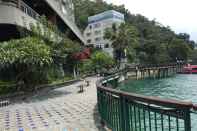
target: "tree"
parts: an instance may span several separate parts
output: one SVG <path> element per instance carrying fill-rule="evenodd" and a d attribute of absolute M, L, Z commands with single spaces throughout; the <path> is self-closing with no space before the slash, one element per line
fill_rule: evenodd
<path fill-rule="evenodd" d="M 46 68 L 50 66 L 53 63 L 52 54 L 49 46 L 46 45 L 43 40 L 33 37 L 28 37 L 23 39 L 17 40 L 13 40 L 6 42 L 0 44 L 0 67 L 3 68 L 12 68 L 15 70 L 16 74 L 16 81 L 21 82 L 23 82 L 26 88 L 23 89 L 33 89 L 36 85 L 41 83 L 47 79 L 46 76 Z"/>
<path fill-rule="evenodd" d="M 169 46 L 168 48 L 169 54 L 171 58 L 172 61 L 175 62 L 178 60 L 187 61 L 190 53 L 191 53 L 191 49 L 192 50 L 186 42 L 180 39 L 174 38 L 172 42 Z"/>
<path fill-rule="evenodd" d="M 114 61 L 112 57 L 108 56 L 110 55 L 102 51 L 98 51 L 94 52 L 91 56 L 91 62 L 93 67 L 96 72 L 99 71 L 99 72 L 103 70 L 104 69 L 109 69 L 114 65 Z"/>
<path fill-rule="evenodd" d="M 46 17 L 42 16 L 39 21 L 35 24 L 30 24 L 32 34 L 28 33 L 20 28 L 18 28 L 22 36 L 26 38 L 1 43 L 0 48 L 1 53 L 0 54 L 0 66 L 3 71 L 7 70 L 11 70 L 15 73 L 13 75 L 14 77 L 9 80 L 15 79 L 15 81 L 24 83 L 25 87 L 24 89 L 34 89 L 35 86 L 43 83 L 47 83 L 51 80 L 60 79 L 58 78 L 63 78 L 64 75 L 63 65 L 73 62 L 67 60 L 72 56 L 72 54 L 81 50 L 81 46 L 78 42 L 70 40 L 65 34 L 59 32 L 56 26 L 52 25 L 51 23 L 46 20 Z"/>
<path fill-rule="evenodd" d="M 193 65 L 194 63 L 196 66 L 197 62 L 197 50 L 193 50 L 190 56 L 190 59 Z"/>
<path fill-rule="evenodd" d="M 110 28 L 106 29 L 105 36 L 105 38 L 110 40 L 112 43 L 112 44 L 114 51 L 116 61 L 120 64 L 122 58 L 124 58 L 127 54 L 125 53 L 127 49 L 127 52 L 129 52 L 129 58 L 133 58 L 132 57 L 131 55 L 135 54 L 130 52 L 135 50 L 133 50 L 138 44 L 138 33 L 137 29 L 133 26 L 126 24 L 122 24 L 119 26 L 113 24 L 112 28 Z M 131 59 L 130 60 L 131 62 Z"/>
<path fill-rule="evenodd" d="M 30 24 L 31 30 L 32 31 L 34 36 L 44 40 L 47 45 L 50 46 L 52 54 L 53 54 L 53 60 L 55 65 L 54 66 L 57 73 L 56 76 L 64 77 L 64 71 L 70 70 L 74 70 L 78 62 L 79 61 L 74 60 L 72 57 L 73 54 L 82 50 L 81 44 L 76 41 L 71 40 L 66 36 L 68 35 L 59 31 L 57 26 L 54 25 L 48 21 L 47 20 L 45 16 L 41 16 L 41 17 L 37 23 L 35 24 Z"/>
<path fill-rule="evenodd" d="M 130 12 L 123 6 L 118 6 L 104 2 L 98 3 L 94 1 L 88 0 L 74 0 L 76 16 L 80 16 L 81 17 L 76 17 L 76 21 L 78 26 L 83 30 L 88 24 L 88 16 L 91 16 L 102 12 L 108 10 L 115 10 L 120 12 L 124 14 L 125 16 L 125 22 L 127 25 L 131 25 L 137 28 L 138 32 L 139 40 L 139 44 L 134 51 L 137 53 L 133 53 L 131 47 L 131 52 L 127 51 L 127 55 L 132 61 L 134 57 L 136 59 L 141 63 L 148 63 L 152 64 L 157 63 L 167 63 L 172 60 L 168 51 L 172 42 L 174 38 L 182 39 L 186 44 L 190 46 L 191 49 L 194 49 L 195 42 L 191 40 L 189 35 L 185 33 L 177 34 L 168 26 L 165 26 L 155 20 L 150 20 L 144 16 L 139 14 L 135 15 Z M 151 48 L 152 46 L 154 50 L 154 52 L 150 50 Z"/>
<path fill-rule="evenodd" d="M 190 40 L 190 35 L 186 33 L 179 33 L 177 36 L 178 39 L 181 39 L 190 46 L 191 49 L 194 49 L 195 45 L 195 42 L 192 40 Z"/>
<path fill-rule="evenodd" d="M 95 66 L 92 61 L 91 59 L 88 59 L 80 61 L 79 68 L 80 73 L 86 74 L 91 73 L 94 71 L 94 66 Z"/>

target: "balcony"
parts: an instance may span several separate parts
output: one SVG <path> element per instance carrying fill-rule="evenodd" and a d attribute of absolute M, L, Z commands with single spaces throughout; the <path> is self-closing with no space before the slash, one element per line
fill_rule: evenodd
<path fill-rule="evenodd" d="M 11 6 L 15 7 L 19 9 L 26 14 L 31 17 L 37 20 L 39 20 L 37 19 L 41 16 L 40 15 L 25 3 L 21 0 L 11 0 L 8 2 L 4 2 L 4 1 L 0 3 L 0 4 L 4 5 Z"/>
<path fill-rule="evenodd" d="M 40 16 L 39 15 L 39 14 L 26 4 L 21 0 L 4 0 L 0 1 L 0 24 L 16 26 L 19 26 L 25 28 L 30 29 L 29 24 L 32 23 L 36 23 L 36 22 Z"/>
<path fill-rule="evenodd" d="M 30 29 L 29 25 L 31 24 L 29 23 L 36 23 L 39 18 L 41 15 L 45 15 L 49 21 L 50 21 L 55 25 L 57 25 L 58 29 L 64 33 L 69 31 L 69 37 L 71 37 L 71 39 L 78 40 L 83 43 L 84 43 L 84 39 L 81 34 L 81 33 L 73 21 L 69 19 L 68 18 L 65 14 L 63 14 L 61 9 L 59 5 L 60 3 L 54 0 L 40 0 L 39 2 L 36 0 L 0 0 L 0 25 L 1 27 L 5 25 L 18 26 L 25 28 L 29 30 Z M 1 36 L 6 30 L 0 32 Z"/>

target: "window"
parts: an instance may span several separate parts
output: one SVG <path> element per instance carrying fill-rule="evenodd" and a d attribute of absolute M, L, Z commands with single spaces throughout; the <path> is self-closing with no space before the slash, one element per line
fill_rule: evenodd
<path fill-rule="evenodd" d="M 100 45 L 96 45 L 96 48 L 100 48 Z"/>
<path fill-rule="evenodd" d="M 95 34 L 96 35 L 101 34 L 101 31 L 98 30 L 94 32 Z"/>
<path fill-rule="evenodd" d="M 97 37 L 96 39 L 95 37 L 95 41 L 100 41 L 101 39 L 101 37 Z"/>
<path fill-rule="evenodd" d="M 102 25 L 100 23 L 96 23 L 95 25 L 94 23 L 94 28 L 98 28 Z"/>
<path fill-rule="evenodd" d="M 100 44 L 96 45 L 97 50 L 98 49 L 101 49 L 102 48 Z"/>
<path fill-rule="evenodd" d="M 109 48 L 109 44 L 105 44 L 104 48 L 105 46 L 105 48 Z"/>
<path fill-rule="evenodd" d="M 91 39 L 89 39 L 88 38 L 87 43 L 91 43 Z"/>
<path fill-rule="evenodd" d="M 86 36 L 91 36 L 91 33 L 87 33 Z"/>

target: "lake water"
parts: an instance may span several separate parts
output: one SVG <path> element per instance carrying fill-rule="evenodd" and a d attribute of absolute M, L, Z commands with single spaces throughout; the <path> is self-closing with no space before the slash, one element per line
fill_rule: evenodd
<path fill-rule="evenodd" d="M 136 80 L 129 80 L 125 82 L 120 84 L 118 88 L 125 91 L 134 93 L 141 94 L 149 96 L 155 96 L 163 98 L 172 98 L 178 100 L 191 101 L 195 104 L 197 104 L 197 75 L 188 74 L 190 75 L 180 74 L 182 75 L 177 75 L 173 77 L 162 79 L 158 79 L 152 80 L 154 79 Z M 192 115 L 192 131 L 197 131 L 197 113 L 196 115 Z"/>

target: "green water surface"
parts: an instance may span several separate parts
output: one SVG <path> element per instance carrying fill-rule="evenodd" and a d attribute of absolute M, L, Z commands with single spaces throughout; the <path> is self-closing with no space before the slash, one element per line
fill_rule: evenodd
<path fill-rule="evenodd" d="M 197 104 L 197 74 L 193 75 L 181 74 L 182 75 L 177 75 L 173 77 L 161 79 L 157 79 L 153 80 L 154 79 L 136 80 L 129 80 L 119 84 L 118 88 L 124 91 L 140 94 L 142 94 L 148 96 L 155 96 L 163 98 L 167 98 L 174 99 L 178 100 L 191 101 L 195 104 Z M 197 131 L 197 114 L 192 114 L 192 131 Z"/>
<path fill-rule="evenodd" d="M 157 96 L 163 98 L 171 98 L 179 100 L 190 101 L 197 104 L 197 74 L 195 75 L 177 75 L 173 77 L 161 79 L 156 79 L 134 80 L 129 80 L 125 82 L 120 84 L 118 88 L 122 90 L 130 92 L 135 93 L 141 94 L 149 96 Z"/>

